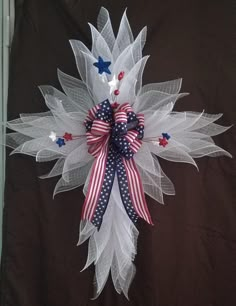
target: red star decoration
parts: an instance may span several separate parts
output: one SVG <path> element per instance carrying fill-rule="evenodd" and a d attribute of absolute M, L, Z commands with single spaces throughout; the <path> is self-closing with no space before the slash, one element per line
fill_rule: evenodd
<path fill-rule="evenodd" d="M 165 147 L 168 143 L 169 142 L 165 139 L 167 138 L 159 138 L 159 145 Z"/>
<path fill-rule="evenodd" d="M 63 137 L 66 141 L 72 140 L 72 134 L 66 132 Z"/>

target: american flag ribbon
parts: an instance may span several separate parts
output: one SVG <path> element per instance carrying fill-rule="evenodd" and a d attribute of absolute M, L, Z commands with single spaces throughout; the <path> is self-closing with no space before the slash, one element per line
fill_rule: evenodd
<path fill-rule="evenodd" d="M 85 121 L 85 125 L 87 132 L 87 143 L 89 147 L 88 152 L 94 156 L 95 160 L 92 168 L 87 192 L 82 211 L 82 219 L 90 220 L 99 229 L 105 212 L 107 207 L 114 180 L 115 175 L 117 175 L 121 198 L 126 211 L 132 222 L 136 222 L 139 216 L 149 223 L 153 224 L 151 218 L 146 202 L 141 179 L 137 168 L 134 161 L 133 156 L 141 147 L 144 130 L 144 114 L 138 114 L 136 115 L 130 105 L 127 103 L 113 107 L 107 99 L 91 109 L 88 114 Z"/>

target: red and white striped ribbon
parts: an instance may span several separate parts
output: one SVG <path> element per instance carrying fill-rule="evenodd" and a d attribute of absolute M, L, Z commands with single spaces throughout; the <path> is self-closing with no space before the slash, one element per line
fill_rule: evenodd
<path fill-rule="evenodd" d="M 109 136 L 107 136 L 102 145 L 99 149 L 99 152 L 93 164 L 88 189 L 83 207 L 82 214 L 82 219 L 92 220 L 96 209 L 98 199 L 100 195 L 101 189 L 103 184 L 106 167 L 106 164 L 108 152 L 108 146 Z"/>

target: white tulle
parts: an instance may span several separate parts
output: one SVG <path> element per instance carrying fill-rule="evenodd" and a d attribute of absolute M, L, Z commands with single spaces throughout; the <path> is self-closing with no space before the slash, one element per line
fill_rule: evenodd
<path fill-rule="evenodd" d="M 21 114 L 19 118 L 9 122 L 5 125 L 15 132 L 6 135 L 6 145 L 14 149 L 12 153 L 22 153 L 35 157 L 38 162 L 57 160 L 51 171 L 40 178 L 60 177 L 54 191 L 54 195 L 84 185 L 84 194 L 86 195 L 94 159 L 88 152 L 84 122 L 89 110 L 99 103 L 107 99 L 112 103 L 116 101 L 120 104 L 128 102 L 133 108 L 135 113 L 144 113 L 145 125 L 143 142 L 139 151 L 133 156 L 141 177 L 145 193 L 160 203 L 164 203 L 164 195 L 175 195 L 175 190 L 173 184 L 163 171 L 157 159 L 162 158 L 169 161 L 189 163 L 197 167 L 194 158 L 223 155 L 231 157 L 229 153 L 215 144 L 212 136 L 225 132 L 228 128 L 214 123 L 222 114 L 213 115 L 194 112 L 174 112 L 175 103 L 180 98 L 188 94 L 180 93 L 182 78 L 165 82 L 142 85 L 142 76 L 148 57 L 143 57 L 142 52 L 146 39 L 146 27 L 142 29 L 136 39 L 134 39 L 125 11 L 121 21 L 117 36 L 114 35 L 108 11 L 102 7 L 97 21 L 97 29 L 89 24 L 92 35 L 92 47 L 91 51 L 80 41 L 74 40 L 70 41 L 74 54 L 81 81 L 58 70 L 58 77 L 64 93 L 51 86 L 41 86 L 40 88 L 49 111 L 44 113 L 26 114 Z M 123 206 L 116 177 L 115 178 L 107 209 L 104 215 L 102 224 L 99 230 L 86 220 L 81 220 L 79 244 L 89 239 L 88 248 L 88 256 L 85 268 L 94 262 L 95 268 L 95 298 L 99 295 L 104 287 L 110 272 L 117 293 L 123 292 L 128 298 L 128 290 L 135 273 L 133 261 L 135 257 L 138 230 L 130 220 Z M 100 56 L 111 63 L 110 68 L 111 74 L 99 74 L 94 64 Z M 76 139 L 66 142 L 65 146 L 59 147 L 49 136 L 53 133 L 61 138 L 66 132 L 76 135 Z M 116 79 L 120 72 L 124 72 L 124 77 L 119 83 L 119 95 L 115 97 L 111 89 L 109 82 Z M 171 136 L 166 147 L 161 146 L 159 140 L 163 133 L 167 133 Z"/>
<path fill-rule="evenodd" d="M 129 218 L 124 208 L 120 195 L 117 178 L 115 177 L 109 204 L 104 215 L 102 224 L 99 231 L 88 221 L 81 221 L 79 245 L 89 238 L 88 253 L 87 261 L 84 270 L 93 263 L 95 264 L 95 298 L 100 294 L 106 282 L 110 272 L 116 291 L 119 293 L 123 292 L 128 299 L 128 290 L 135 273 L 135 268 L 133 263 L 136 253 L 136 249 L 138 234 L 138 230 Z"/>

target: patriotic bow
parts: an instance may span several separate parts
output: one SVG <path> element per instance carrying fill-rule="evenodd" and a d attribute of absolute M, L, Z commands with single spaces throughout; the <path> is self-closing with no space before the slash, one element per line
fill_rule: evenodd
<path fill-rule="evenodd" d="M 82 218 L 90 220 L 96 227 L 100 228 L 103 216 L 107 207 L 115 175 L 117 175 L 122 202 L 130 219 L 135 223 L 139 216 L 152 225 L 152 221 L 147 206 L 140 176 L 132 156 L 141 148 L 144 131 L 144 114 L 135 114 L 129 103 L 125 103 L 120 106 L 116 103 L 110 104 L 109 100 L 105 100 L 91 109 L 90 109 L 87 117 L 85 121 L 87 139 L 87 143 L 89 147 L 88 151 L 95 157 L 95 161 L 92 170 L 87 193 L 83 207 Z"/>

